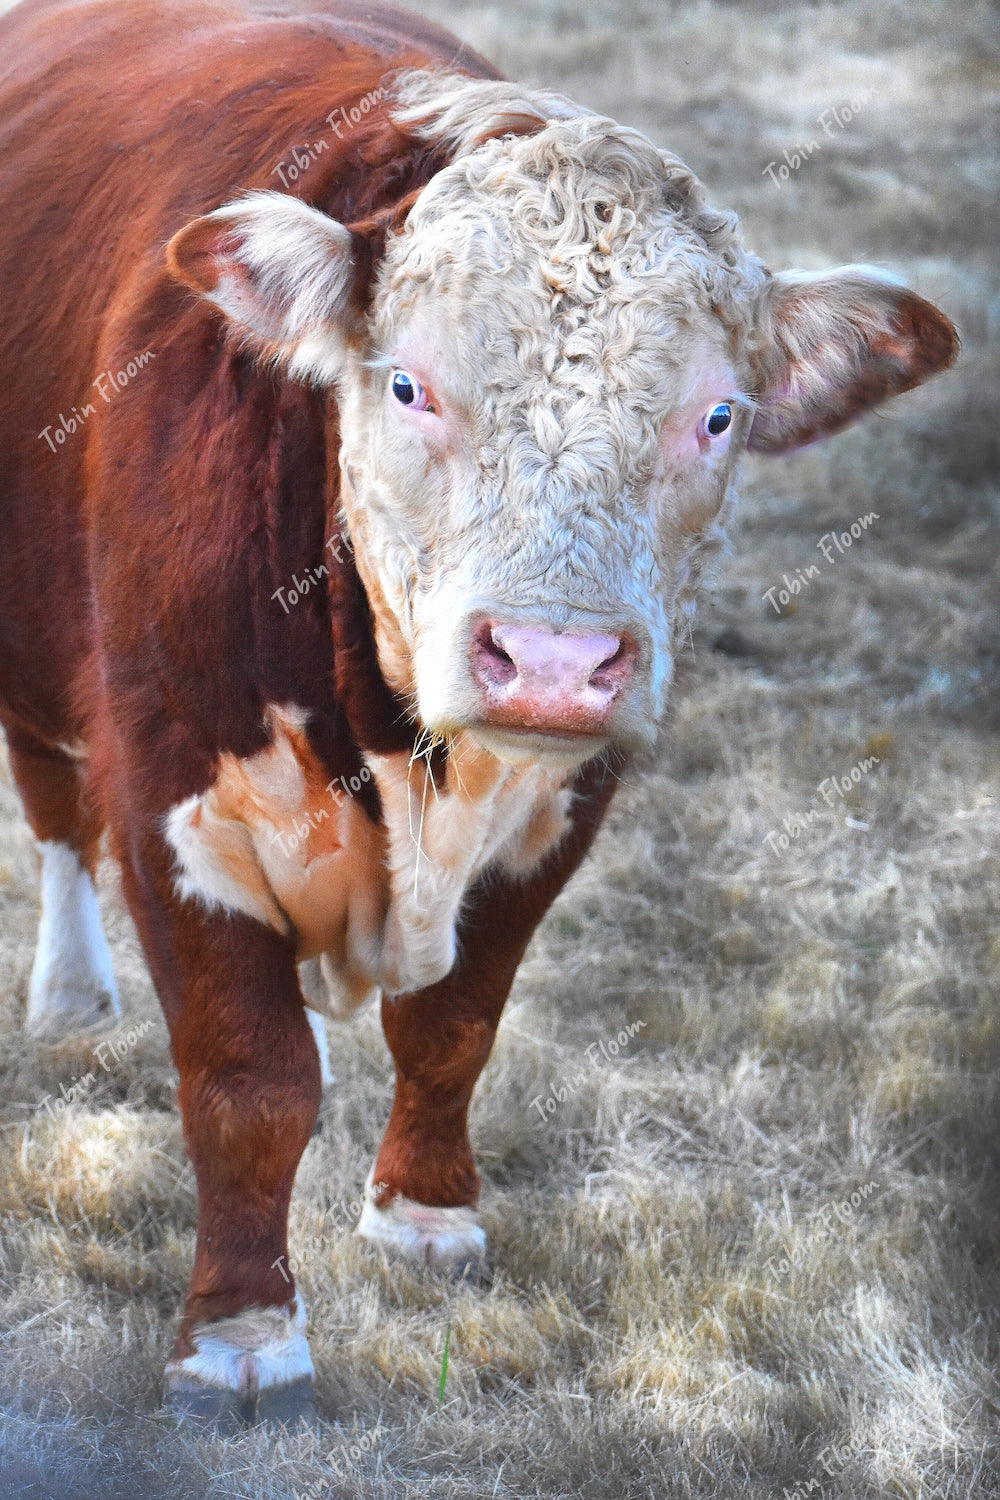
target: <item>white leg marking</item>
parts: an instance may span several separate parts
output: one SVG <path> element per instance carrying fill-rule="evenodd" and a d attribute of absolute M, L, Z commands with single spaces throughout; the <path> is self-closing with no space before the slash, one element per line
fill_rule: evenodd
<path fill-rule="evenodd" d="M 329 1055 L 329 1046 L 325 1022 L 323 1016 L 307 1005 L 305 1014 L 314 1038 L 319 1058 L 322 1087 L 324 1091 L 331 1087 L 334 1081 Z M 318 963 L 317 959 L 309 963 Z"/>
<path fill-rule="evenodd" d="M 353 1233 L 369 1242 L 410 1260 L 438 1267 L 458 1266 L 468 1261 L 481 1258 L 485 1254 L 486 1239 L 475 1210 L 468 1207 L 433 1207 L 420 1204 L 399 1194 L 383 1210 L 376 1206 L 372 1168 L 366 1182 L 362 1215 Z"/>
<path fill-rule="evenodd" d="M 235 1316 L 195 1326 L 192 1336 L 196 1352 L 182 1360 L 171 1360 L 165 1369 L 168 1389 L 183 1389 L 187 1380 L 199 1381 L 219 1389 L 244 1393 L 285 1385 L 305 1377 L 313 1378 L 314 1370 L 305 1334 L 306 1312 L 300 1296 L 296 1295 L 290 1309 L 278 1307 L 248 1307 Z"/>
<path fill-rule="evenodd" d="M 78 854 L 66 844 L 45 840 L 39 844 L 41 860 L 41 913 L 38 942 L 30 980 L 26 1027 L 31 1035 L 58 1037 L 70 1031 L 122 1015 L 109 950 L 103 929 L 94 885 Z"/>

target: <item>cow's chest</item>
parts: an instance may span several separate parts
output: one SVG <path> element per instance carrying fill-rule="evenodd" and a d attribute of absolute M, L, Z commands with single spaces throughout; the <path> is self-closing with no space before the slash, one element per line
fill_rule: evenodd
<path fill-rule="evenodd" d="M 323 957 L 331 1013 L 344 1014 L 378 988 L 394 993 L 421 988 L 445 976 L 455 960 L 455 924 L 469 886 L 490 862 L 526 874 L 565 832 L 570 794 L 559 775 L 537 769 L 505 766 L 460 736 L 453 746 L 443 787 L 433 784 L 424 762 L 405 755 L 370 756 L 364 774 L 375 777 L 384 811 L 380 826 L 370 819 L 346 782 L 330 782 L 307 741 L 302 714 L 275 708 L 273 744 L 252 758 L 223 757 L 213 787 L 172 809 L 165 827 L 179 864 L 178 891 L 212 906 L 242 911 L 298 937 L 300 959 Z M 319 1005 L 323 991 L 311 986 L 310 1003 Z"/>

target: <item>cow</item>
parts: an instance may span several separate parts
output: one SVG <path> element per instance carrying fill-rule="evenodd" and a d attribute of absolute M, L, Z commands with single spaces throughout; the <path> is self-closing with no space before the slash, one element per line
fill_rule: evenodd
<path fill-rule="evenodd" d="M 199 1209 L 194 1271 L 166 1377 L 166 1398 L 184 1419 L 226 1426 L 310 1416 L 315 1400 L 303 1305 L 288 1265 L 287 1217 L 294 1176 L 321 1104 L 325 1016 L 343 1017 L 377 997 L 397 1082 L 356 1232 L 375 1247 L 449 1270 L 481 1260 L 485 1247 L 466 1114 L 517 967 L 536 926 L 591 844 L 624 766 L 649 757 L 704 574 L 723 546 L 741 451 L 779 454 L 825 436 L 953 363 L 958 335 L 944 314 L 884 270 L 860 265 L 809 273 L 768 270 L 681 160 L 633 130 L 556 94 L 511 83 L 445 31 L 377 3 L 331 0 L 26 0 L 0 21 L 0 362 L 0 708 L 14 776 L 41 855 L 41 923 L 26 1007 L 29 1031 L 43 1039 L 106 1021 L 120 1009 L 92 881 L 101 848 L 113 854 L 168 1025 Z"/>

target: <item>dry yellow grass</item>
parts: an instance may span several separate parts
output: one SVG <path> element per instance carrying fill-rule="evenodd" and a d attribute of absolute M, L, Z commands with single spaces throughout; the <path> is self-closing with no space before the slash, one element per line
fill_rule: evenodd
<path fill-rule="evenodd" d="M 810 267 L 860 258 L 890 265 L 947 308 L 966 340 L 958 371 L 822 448 L 749 468 L 732 556 L 700 618 L 660 757 L 626 784 L 593 859 L 561 898 L 528 955 L 474 1110 L 495 1278 L 485 1290 L 388 1265 L 347 1236 L 390 1102 L 389 1060 L 373 1013 L 332 1034 L 336 1085 L 301 1167 L 293 1210 L 293 1250 L 310 1308 L 323 1427 L 318 1435 L 213 1441 L 176 1432 L 157 1411 L 162 1372 L 193 1252 L 194 1210 L 163 1023 L 110 870 L 102 891 L 129 1020 L 155 1023 L 108 1072 L 95 1064 L 92 1038 L 42 1050 L 20 1033 L 36 920 L 35 856 L 8 778 L 0 780 L 0 1016 L 5 1034 L 0 1151 L 0 1497 L 289 1500 L 311 1480 L 332 1497 L 741 1497 L 984 1497 L 998 1495 L 998 1170 L 998 667 L 995 361 L 998 48 L 995 11 L 984 3 L 722 5 L 507 3 L 475 8 L 443 0 L 422 5 L 517 76 L 548 83 L 641 128 L 685 158 L 744 219 L 751 243 L 777 265 Z M 778 617 L 762 594 L 815 561 L 822 569 Z M 874 510 L 879 518 L 829 565 L 816 543 Z M 855 787 L 828 807 L 818 784 L 875 757 Z M 812 137 L 821 143 L 779 187 L 763 171 Z M 867 91 L 872 99 L 828 137 L 816 117 Z M 54 1117 L 39 1102 L 92 1072 L 76 1104 Z M 643 1021 L 616 1058 L 586 1049 Z M 445 1402 L 436 1401 L 447 1324 L 452 1337 Z M 783 851 L 777 837 L 794 814 L 805 825 Z"/>

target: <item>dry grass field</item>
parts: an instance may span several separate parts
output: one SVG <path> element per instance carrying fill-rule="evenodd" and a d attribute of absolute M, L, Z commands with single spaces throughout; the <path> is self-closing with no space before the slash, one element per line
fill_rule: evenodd
<path fill-rule="evenodd" d="M 0 1492 L 4 1500 L 292 1500 L 311 1481 L 325 1497 L 596 1500 L 653 1497 L 957 1500 L 1000 1495 L 1000 1090 L 1000 831 L 997 388 L 998 15 L 984 0 L 819 4 L 423 0 L 421 6 L 524 80 L 547 83 L 642 129 L 689 161 L 773 265 L 813 268 L 859 258 L 894 268 L 955 318 L 965 343 L 958 369 L 824 446 L 747 467 L 733 549 L 701 611 L 656 761 L 629 775 L 593 857 L 560 899 L 529 951 L 475 1103 L 473 1125 L 492 1251 L 488 1284 L 468 1286 L 390 1264 L 348 1235 L 389 1109 L 390 1063 L 374 1011 L 331 1033 L 336 1082 L 300 1170 L 293 1208 L 293 1258 L 309 1308 L 322 1423 L 318 1433 L 214 1440 L 177 1431 L 159 1408 L 161 1376 L 193 1254 L 195 1208 L 164 1025 L 111 868 L 101 886 L 129 1026 L 152 1024 L 103 1069 L 89 1037 L 42 1049 L 21 1033 L 36 921 L 36 856 L 7 772 L 0 769 Z M 820 569 L 779 614 L 762 596 L 815 563 Z M 93 1074 L 58 1117 L 41 1102 Z M 782 181 L 776 167 L 812 138 L 820 144 Z M 820 541 L 871 515 L 848 549 Z M 438 1388 L 447 1328 L 451 1348 L 443 1401 Z"/>

